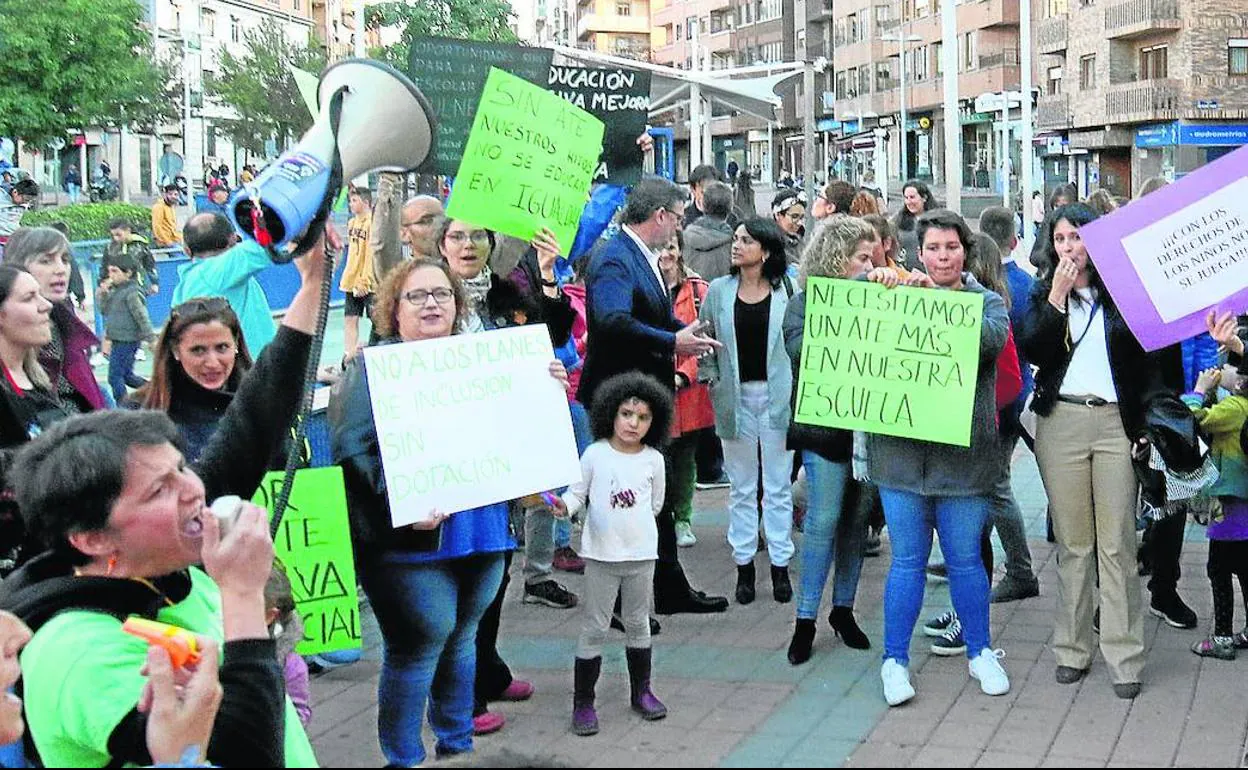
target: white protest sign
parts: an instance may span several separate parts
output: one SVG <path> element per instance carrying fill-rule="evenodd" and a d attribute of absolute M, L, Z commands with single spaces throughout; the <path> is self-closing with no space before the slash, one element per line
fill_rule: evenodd
<path fill-rule="evenodd" d="M 1161 319 L 1168 323 L 1217 304 L 1226 296 L 1228 287 L 1248 287 L 1248 208 L 1243 203 L 1248 200 L 1248 178 L 1244 178 L 1122 239 L 1123 244 L 1129 254 L 1141 256 L 1132 262 Z"/>
<path fill-rule="evenodd" d="M 432 510 L 452 513 L 565 486 L 581 477 L 565 389 L 548 372 L 555 359 L 546 327 L 540 325 L 416 342 L 365 348 L 365 362 L 393 524 L 395 528 L 429 519 Z"/>

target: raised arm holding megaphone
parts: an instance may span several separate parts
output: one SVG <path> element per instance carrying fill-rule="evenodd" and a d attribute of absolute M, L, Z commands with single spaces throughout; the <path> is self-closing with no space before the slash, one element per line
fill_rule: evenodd
<path fill-rule="evenodd" d="M 327 68 L 321 77 L 318 92 L 319 116 L 303 138 L 251 183 L 238 189 L 228 207 L 230 219 L 238 231 L 269 249 L 275 262 L 286 262 L 312 245 L 319 235 L 344 180 L 374 171 L 408 172 L 423 163 L 431 149 L 436 128 L 432 108 L 417 87 L 407 77 L 387 65 L 372 60 L 348 59 Z"/>

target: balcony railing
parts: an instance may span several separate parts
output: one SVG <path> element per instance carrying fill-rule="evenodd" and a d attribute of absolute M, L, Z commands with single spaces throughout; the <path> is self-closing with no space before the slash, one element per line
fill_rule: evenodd
<path fill-rule="evenodd" d="M 1010 48 L 989 54 L 980 55 L 978 61 L 979 68 L 983 69 L 1001 66 L 1019 66 L 1019 54 L 1018 50 Z"/>
<path fill-rule="evenodd" d="M 1120 0 L 1105 8 L 1105 27 L 1106 37 L 1110 39 L 1123 39 L 1141 36 L 1169 30 L 1177 30 L 1182 26 L 1178 0 Z"/>
<path fill-rule="evenodd" d="M 1036 30 L 1036 40 L 1037 50 L 1042 54 L 1056 54 L 1064 51 L 1068 48 L 1069 19 L 1066 13 L 1058 16 L 1041 21 Z"/>
<path fill-rule="evenodd" d="M 1070 121 L 1070 94 L 1057 94 L 1038 97 L 1035 119 L 1037 128 L 1044 129 L 1050 129 L 1067 128 Z"/>
<path fill-rule="evenodd" d="M 1150 80 L 1141 82 L 1111 85 L 1106 90 L 1106 111 L 1110 122 L 1139 122 L 1176 119 L 1181 109 L 1181 82 L 1176 80 Z"/>

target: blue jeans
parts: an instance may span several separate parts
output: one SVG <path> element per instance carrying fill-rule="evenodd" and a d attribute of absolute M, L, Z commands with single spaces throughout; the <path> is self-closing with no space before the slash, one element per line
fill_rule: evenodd
<path fill-rule="evenodd" d="M 808 505 L 804 523 L 801 557 L 801 568 L 797 601 L 797 618 L 814 619 L 818 612 L 826 582 L 835 557 L 836 572 L 833 590 L 833 607 L 853 607 L 863 561 L 862 546 L 866 525 L 863 506 L 846 504 L 846 492 L 851 482 L 851 464 L 832 462 L 812 451 L 803 451 L 802 456 L 808 491 Z"/>
<path fill-rule="evenodd" d="M 479 622 L 496 595 L 502 580 L 504 554 L 482 554 L 441 562 L 413 564 L 363 559 L 357 565 L 362 584 L 381 628 L 384 650 L 378 697 L 378 735 L 384 755 L 392 765 L 409 766 L 421 764 L 427 756 L 421 738 L 423 716 L 427 705 L 430 725 L 437 740 L 436 750 L 440 757 L 472 751 L 476 640 Z"/>
<path fill-rule="evenodd" d="M 980 552 L 980 543 L 989 515 L 988 497 L 930 497 L 881 486 L 880 491 L 891 542 L 892 558 L 884 596 L 885 626 L 885 659 L 891 658 L 906 666 L 909 662 L 909 643 L 921 611 L 925 586 L 925 570 L 931 550 L 934 530 L 939 534 L 948 572 L 952 602 L 961 622 L 969 658 L 974 658 L 990 646 L 988 579 Z"/>
<path fill-rule="evenodd" d="M 134 388 L 141 387 L 146 381 L 134 374 L 135 357 L 140 347 L 140 342 L 119 342 L 113 341 L 109 359 L 108 380 L 114 399 L 118 405 L 123 404 L 127 396 L 127 386 Z"/>

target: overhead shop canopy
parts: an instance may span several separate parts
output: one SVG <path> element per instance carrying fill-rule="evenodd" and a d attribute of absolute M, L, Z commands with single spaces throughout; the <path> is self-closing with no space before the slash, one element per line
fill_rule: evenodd
<path fill-rule="evenodd" d="M 555 53 L 587 65 L 637 69 L 652 72 L 650 117 L 667 112 L 688 103 L 692 87 L 697 86 L 703 98 L 730 111 L 747 114 L 767 122 L 776 120 L 775 108 L 781 106 L 783 100 L 774 91 L 780 83 L 802 73 L 804 64 L 790 63 L 720 70 L 696 71 L 679 69 L 582 49 L 554 46 Z"/>

